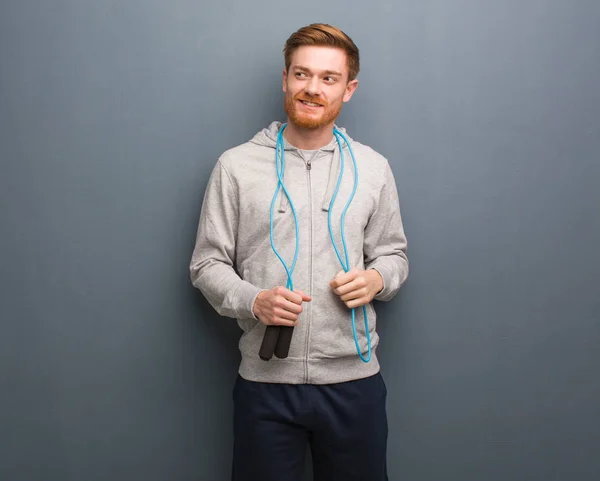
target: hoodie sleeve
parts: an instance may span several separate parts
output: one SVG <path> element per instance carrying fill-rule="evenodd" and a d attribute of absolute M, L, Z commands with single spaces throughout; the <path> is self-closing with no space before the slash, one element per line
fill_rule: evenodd
<path fill-rule="evenodd" d="M 407 278 L 409 269 L 408 260 L 406 253 L 407 241 L 404 231 L 400 210 L 399 199 L 396 185 L 392 170 L 386 160 L 385 167 L 385 176 L 378 203 L 365 228 L 364 245 L 364 255 L 365 269 L 374 269 L 379 272 L 383 280 L 383 289 L 375 296 L 375 300 L 388 301 L 394 297 Z"/>
<path fill-rule="evenodd" d="M 219 160 L 215 166 L 208 181 L 200 216 L 195 245 L 189 267 L 192 284 L 201 291 L 213 308 L 222 316 L 241 319 L 257 319 L 253 312 L 253 305 L 261 289 L 242 279 L 234 270 L 238 221 L 238 206 L 237 195 L 228 172 Z"/>

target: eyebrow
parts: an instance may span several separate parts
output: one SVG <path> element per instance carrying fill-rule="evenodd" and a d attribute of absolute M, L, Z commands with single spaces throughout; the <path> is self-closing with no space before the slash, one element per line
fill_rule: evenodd
<path fill-rule="evenodd" d="M 342 73 L 336 71 L 330 70 L 325 70 L 323 73 L 326 75 L 342 76 Z M 310 72 L 310 69 L 307 68 L 302 66 L 292 66 L 292 70 L 297 70 L 306 72 Z"/>

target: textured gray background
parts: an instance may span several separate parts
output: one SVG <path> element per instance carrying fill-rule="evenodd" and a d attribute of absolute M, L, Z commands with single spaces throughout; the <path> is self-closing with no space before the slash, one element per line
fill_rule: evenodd
<path fill-rule="evenodd" d="M 600 475 L 600 308 L 598 279 L 600 275 L 600 4 L 596 0 L 314 1 L 159 1 L 3 0 L 0 4 L 0 475 L 1 481 L 220 481 L 228 479 L 231 450 L 231 391 L 238 360 L 236 322 L 218 317 L 189 282 L 187 270 L 207 177 L 221 151 L 245 141 L 273 119 L 283 119 L 280 80 L 283 41 L 298 27 L 314 21 L 326 21 L 347 30 L 362 50 L 360 88 L 339 121 L 351 135 L 388 156 L 396 175 L 409 243 L 412 276 L 392 303 L 379 306 L 382 366 L 389 390 L 389 468 L 392 481 L 596 481 Z"/>

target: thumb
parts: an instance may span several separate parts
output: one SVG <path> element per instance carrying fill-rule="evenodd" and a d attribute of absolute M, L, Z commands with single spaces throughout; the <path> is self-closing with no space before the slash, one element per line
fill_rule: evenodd
<path fill-rule="evenodd" d="M 329 284 L 331 288 L 335 288 L 340 286 L 341 284 L 340 282 L 339 284 L 338 278 L 344 274 L 345 274 L 345 271 L 343 269 L 338 272 L 335 275 L 331 280 Z"/>
<path fill-rule="evenodd" d="M 302 296 L 302 301 L 306 302 L 310 302 L 312 300 L 311 296 L 307 295 L 307 294 L 300 290 L 295 290 L 296 293 Z"/>

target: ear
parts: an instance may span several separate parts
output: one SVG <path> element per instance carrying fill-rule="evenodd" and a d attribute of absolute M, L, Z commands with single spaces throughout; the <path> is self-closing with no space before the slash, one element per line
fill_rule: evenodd
<path fill-rule="evenodd" d="M 282 72 L 282 88 L 284 93 L 288 92 L 287 91 L 287 71 L 285 67 Z"/>
<path fill-rule="evenodd" d="M 345 90 L 343 98 L 343 102 L 348 102 L 351 98 L 356 90 L 358 86 L 358 81 L 359 80 L 355 79 L 348 83 L 345 89 Z"/>

